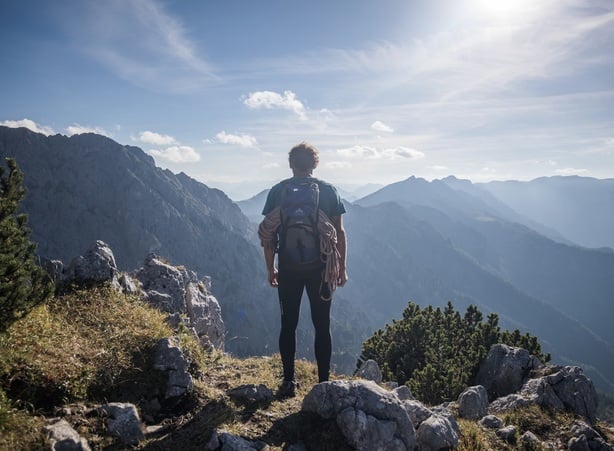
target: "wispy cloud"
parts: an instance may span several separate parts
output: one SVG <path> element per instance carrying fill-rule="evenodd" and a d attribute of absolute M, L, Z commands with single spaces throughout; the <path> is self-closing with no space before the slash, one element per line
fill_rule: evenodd
<path fill-rule="evenodd" d="M 425 157 L 424 153 L 414 149 L 402 146 L 390 148 L 379 149 L 375 147 L 356 145 L 348 148 L 338 149 L 336 152 L 339 156 L 352 159 L 365 159 L 369 160 L 382 159 L 393 159 L 397 158 L 418 159 Z"/>
<path fill-rule="evenodd" d="M 299 118 L 303 120 L 307 119 L 304 106 L 302 102 L 298 100 L 295 93 L 289 90 L 286 90 L 281 94 L 271 91 L 260 91 L 249 93 L 243 102 L 247 107 L 254 109 L 283 109 L 292 111 L 299 116 Z"/>
<path fill-rule="evenodd" d="M 247 134 L 241 134 L 237 135 L 233 134 L 227 134 L 224 130 L 216 134 L 216 139 L 221 143 L 225 144 L 238 145 L 242 147 L 249 148 L 257 146 L 257 141 L 255 137 Z"/>
<path fill-rule="evenodd" d="M 75 123 L 65 128 L 69 136 L 87 133 L 93 133 L 109 137 L 112 137 L 112 134 L 106 131 L 104 128 L 96 126 L 92 127 L 93 126 L 86 126 L 82 125 Z"/>
<path fill-rule="evenodd" d="M 353 165 L 349 162 L 345 161 L 330 161 L 325 163 L 325 167 L 331 169 L 336 169 L 351 168 L 352 166 Z"/>
<path fill-rule="evenodd" d="M 149 131 L 142 131 L 136 139 L 141 142 L 154 145 L 161 146 L 177 144 L 177 140 L 172 136 Z"/>
<path fill-rule="evenodd" d="M 48 136 L 56 133 L 52 128 L 47 126 L 41 125 L 30 119 L 25 118 L 21 120 L 7 120 L 0 122 L 0 126 L 1 125 L 11 128 L 18 128 L 23 127 L 28 129 L 34 132 L 43 134 Z"/>
<path fill-rule="evenodd" d="M 589 173 L 590 171 L 586 169 L 580 168 L 566 167 L 568 168 L 563 168 L 555 170 L 554 173 L 558 175 L 568 176 L 573 175 L 585 175 Z"/>
<path fill-rule="evenodd" d="M 200 161 L 200 156 L 195 150 L 195 149 L 189 146 L 172 146 L 161 150 L 153 149 L 148 151 L 149 154 L 155 157 L 158 157 L 173 163 L 187 163 Z"/>
<path fill-rule="evenodd" d="M 80 33 L 75 41 L 82 51 L 101 63 L 118 76 L 139 86 L 158 91 L 181 92 L 190 92 L 208 85 L 217 79 L 210 64 L 201 56 L 195 45 L 188 37 L 189 32 L 179 20 L 167 12 L 162 4 L 154 0 L 110 0 L 103 3 L 88 3 L 77 24 L 72 21 L 66 20 L 66 27 L 69 33 Z"/>
<path fill-rule="evenodd" d="M 263 165 L 262 166 L 263 169 L 269 169 L 278 168 L 281 166 L 280 164 L 276 162 L 271 162 L 273 163 L 267 163 Z"/>

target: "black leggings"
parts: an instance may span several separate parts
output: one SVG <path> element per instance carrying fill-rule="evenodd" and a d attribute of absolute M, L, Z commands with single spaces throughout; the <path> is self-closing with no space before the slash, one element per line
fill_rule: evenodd
<path fill-rule="evenodd" d="M 330 313 L 331 301 L 323 301 L 320 291 L 322 283 L 322 274 L 320 270 L 302 275 L 280 273 L 278 279 L 279 284 L 278 289 L 279 300 L 281 309 L 281 329 L 279 339 L 279 347 L 283 366 L 284 380 L 289 381 L 294 379 L 295 371 L 294 363 L 296 348 L 296 330 L 299 319 L 300 307 L 303 290 L 306 289 L 310 303 L 311 317 L 315 330 L 315 339 L 314 348 L 318 371 L 319 382 L 327 381 L 329 376 L 332 345 L 330 331 Z M 323 297 L 329 297 L 329 292 L 325 283 L 322 288 Z"/>

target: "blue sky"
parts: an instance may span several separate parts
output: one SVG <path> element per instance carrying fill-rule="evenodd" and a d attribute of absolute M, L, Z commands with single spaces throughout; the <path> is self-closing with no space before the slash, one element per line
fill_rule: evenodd
<path fill-rule="evenodd" d="M 315 175 L 348 188 L 369 183 L 388 184 L 414 175 L 434 180 L 451 174 L 477 182 L 575 174 L 600 178 L 614 178 L 614 3 L 610 0 L 449 0 L 257 1 L 59 0 L 53 1 L 3 0 L 0 4 L 1 81 L 0 125 L 27 127 L 48 134 L 94 131 L 150 152 L 158 166 L 184 172 L 210 186 L 223 188 L 234 199 L 246 198 L 288 174 L 287 153 L 291 146 L 306 139 L 321 151 L 321 164 Z"/>

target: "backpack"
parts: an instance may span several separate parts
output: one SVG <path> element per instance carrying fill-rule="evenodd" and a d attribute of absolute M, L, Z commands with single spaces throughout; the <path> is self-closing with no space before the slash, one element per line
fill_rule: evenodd
<path fill-rule="evenodd" d="M 318 228 L 319 204 L 319 186 L 315 181 L 309 180 L 298 181 L 294 180 L 286 181 L 282 188 L 280 207 L 281 217 L 281 223 L 278 230 L 279 240 L 279 246 L 278 251 L 280 267 L 290 270 L 307 270 L 319 268 L 322 264 Z"/>

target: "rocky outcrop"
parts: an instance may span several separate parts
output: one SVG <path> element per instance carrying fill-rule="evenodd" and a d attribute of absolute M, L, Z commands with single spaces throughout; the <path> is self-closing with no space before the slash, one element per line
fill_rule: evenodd
<path fill-rule="evenodd" d="M 132 274 L 120 273 L 116 265 L 113 252 L 107 244 L 98 239 L 86 252 L 83 256 L 75 257 L 67 268 L 60 270 L 63 266 L 60 261 L 49 261 L 46 266 L 56 274 L 58 280 L 67 285 L 110 282 L 117 290 L 130 294 L 137 295 L 146 300 L 156 307 L 177 319 L 186 318 L 186 320 L 177 321 L 177 326 L 181 323 L 194 330 L 202 345 L 209 348 L 224 349 L 225 328 L 219 303 L 211 293 L 211 280 L 207 277 L 199 279 L 196 273 L 181 266 L 173 266 L 154 254 L 147 255 L 142 267 L 132 272 Z"/>
<path fill-rule="evenodd" d="M 156 346 L 154 358 L 154 368 L 164 373 L 166 377 L 166 384 L 163 390 L 164 396 L 164 400 L 170 400 L 178 398 L 191 391 L 193 387 L 193 383 L 192 376 L 188 373 L 189 362 L 185 357 L 179 345 L 179 340 L 176 336 L 160 340 Z"/>
<path fill-rule="evenodd" d="M 378 364 L 375 360 L 370 359 L 365 361 L 357 371 L 356 376 L 364 379 L 373 381 L 379 384 L 382 382 L 382 374 Z"/>
<path fill-rule="evenodd" d="M 354 381 L 336 381 L 320 383 L 313 387 L 304 399 L 302 406 L 302 411 L 314 413 L 325 419 L 334 419 L 349 445 L 358 450 L 412 450 L 416 448 L 423 450 L 436 450 L 457 446 L 460 436 L 460 431 L 453 416 L 444 409 L 431 411 L 416 400 L 401 400 L 395 392 L 387 391 L 371 381 L 356 380 Z"/>
<path fill-rule="evenodd" d="M 458 398 L 459 414 L 460 418 L 475 419 L 479 419 L 488 414 L 488 397 L 485 388 L 480 385 L 467 388 Z"/>

